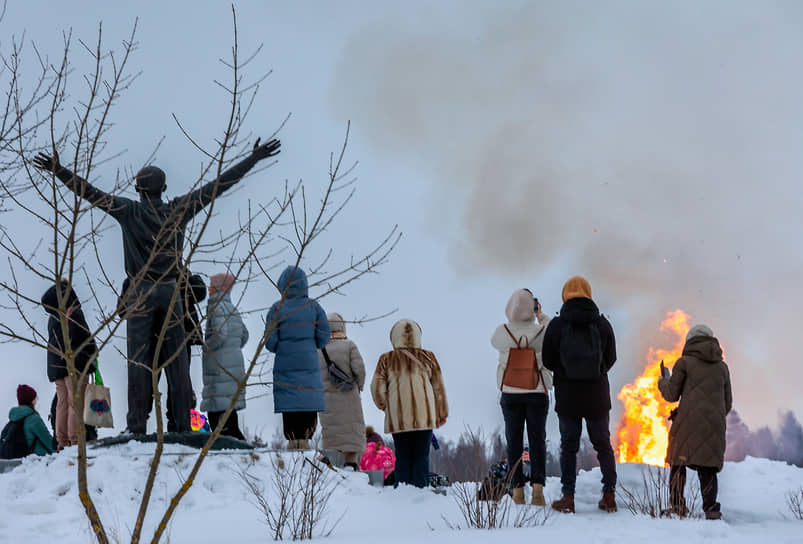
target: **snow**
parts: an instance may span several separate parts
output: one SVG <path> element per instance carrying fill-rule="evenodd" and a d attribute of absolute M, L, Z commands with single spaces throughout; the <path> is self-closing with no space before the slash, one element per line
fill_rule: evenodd
<path fill-rule="evenodd" d="M 330 474 L 339 482 L 331 502 L 330 520 L 343 516 L 331 536 L 324 540 L 329 543 L 352 543 L 370 536 L 382 543 L 428 541 L 474 543 L 496 542 L 509 538 L 585 544 L 593 534 L 594 543 L 622 543 L 648 540 L 650 544 L 708 542 L 749 543 L 761 541 L 803 543 L 803 521 L 793 520 L 785 504 L 785 493 L 803 488 L 803 469 L 764 459 L 749 458 L 741 463 L 727 463 L 720 477 L 720 500 L 725 521 L 657 519 L 630 514 L 620 493 L 618 514 L 608 514 L 596 509 L 600 488 L 598 469 L 578 475 L 575 515 L 551 514 L 544 526 L 522 529 L 481 530 L 451 529 L 448 524 L 465 526 L 454 499 L 453 489 L 446 496 L 412 488 L 376 488 L 368 485 L 367 475 L 345 471 Z M 0 543 L 85 543 L 93 541 L 76 493 L 75 447 L 45 458 L 29 457 L 19 467 L 0 476 Z M 249 462 L 249 455 L 241 452 L 212 453 L 200 471 L 197 481 L 180 505 L 168 531 L 171 543 L 228 543 L 247 544 L 270 541 L 269 532 L 237 472 Z M 113 541 L 127 542 L 135 517 L 153 445 L 134 443 L 101 450 L 90 450 L 90 491 Z M 143 540 L 147 542 L 167 502 L 190 468 L 196 454 L 192 448 L 170 445 L 158 475 Z M 618 465 L 619 485 L 635 489 L 641 482 L 643 466 L 635 464 Z M 269 485 L 274 453 L 262 452 L 250 471 Z M 557 478 L 549 478 L 545 489 L 548 501 L 557 497 L 561 489 Z M 698 484 L 694 472 L 689 472 L 689 489 Z M 301 453 L 284 453 L 280 454 L 289 462 Z"/>

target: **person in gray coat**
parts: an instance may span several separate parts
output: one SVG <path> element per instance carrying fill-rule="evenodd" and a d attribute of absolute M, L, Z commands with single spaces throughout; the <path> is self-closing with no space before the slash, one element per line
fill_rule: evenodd
<path fill-rule="evenodd" d="M 212 429 L 216 428 L 221 417 L 229 405 L 241 382 L 245 377 L 245 367 L 242 349 L 248 341 L 248 332 L 239 313 L 232 303 L 230 294 L 236 278 L 230 274 L 216 274 L 210 278 L 209 295 L 207 308 L 206 337 L 202 359 L 203 371 L 203 384 L 201 411 L 206 411 Z M 245 409 L 245 389 L 238 398 L 221 434 L 244 440 L 245 438 L 238 426 L 237 410 Z"/>
<path fill-rule="evenodd" d="M 365 424 L 360 395 L 364 386 L 366 374 L 364 363 L 356 344 L 346 336 L 346 323 L 339 313 L 328 313 L 327 317 L 331 332 L 331 340 L 319 353 L 326 408 L 320 415 L 322 429 L 323 449 L 340 451 L 344 455 L 345 465 L 357 470 L 359 457 L 365 448 Z M 352 385 L 337 386 L 333 381 L 326 356 L 348 378 Z"/>

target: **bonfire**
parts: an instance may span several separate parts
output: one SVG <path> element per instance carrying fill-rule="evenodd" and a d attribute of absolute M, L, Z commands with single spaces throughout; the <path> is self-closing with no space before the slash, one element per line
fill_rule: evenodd
<path fill-rule="evenodd" d="M 618 427 L 618 461 L 642 463 L 664 467 L 668 438 L 669 421 L 668 417 L 675 403 L 665 402 L 657 388 L 657 381 L 660 376 L 660 365 L 662 361 L 669 369 L 681 355 L 689 325 L 690 316 L 679 309 L 669 313 L 662 323 L 660 329 L 675 338 L 673 346 L 668 349 L 650 347 L 647 357 L 647 365 L 644 371 L 634 382 L 623 387 L 617 397 L 624 403 L 624 411 Z"/>

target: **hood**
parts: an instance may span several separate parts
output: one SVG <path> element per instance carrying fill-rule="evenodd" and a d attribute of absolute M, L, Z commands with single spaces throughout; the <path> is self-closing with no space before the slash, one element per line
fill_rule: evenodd
<path fill-rule="evenodd" d="M 344 337 L 346 334 L 346 324 L 344 318 L 338 313 L 332 313 L 327 314 L 327 318 L 330 328 L 332 334 L 341 333 Z"/>
<path fill-rule="evenodd" d="M 408 319 L 403 319 L 396 322 L 391 329 L 390 334 L 390 338 L 393 348 L 421 348 L 421 340 L 422 330 L 419 324 L 412 320 Z"/>
<path fill-rule="evenodd" d="M 692 327 L 689 331 L 686 336 L 686 341 L 690 340 L 691 338 L 699 336 L 710 337 L 714 337 L 714 334 L 710 327 L 703 324 L 699 324 Z"/>
<path fill-rule="evenodd" d="M 589 298 L 573 298 L 566 301 L 561 308 L 560 312 L 560 316 L 570 322 L 575 323 L 590 323 L 597 320 L 600 315 L 597 305 Z"/>
<path fill-rule="evenodd" d="M 32 407 L 25 405 L 22 406 L 17 406 L 10 409 L 9 416 L 9 421 L 18 421 L 36 412 Z"/>
<path fill-rule="evenodd" d="M 59 286 L 55 283 L 42 295 L 41 302 L 47 312 L 53 316 L 58 317 L 58 297 L 57 290 Z M 76 309 L 80 308 L 80 303 L 76 294 L 75 293 L 74 288 L 70 288 L 67 294 L 67 300 L 65 304 L 65 309 L 72 307 Z M 69 288 L 69 284 L 66 282 L 62 282 L 61 287 L 62 293 Z"/>
<path fill-rule="evenodd" d="M 682 354 L 684 356 L 690 356 L 708 363 L 717 363 L 722 361 L 722 350 L 718 341 L 715 337 L 709 336 L 694 336 L 685 342 Z"/>
<path fill-rule="evenodd" d="M 590 283 L 584 278 L 580 276 L 574 276 L 565 283 L 562 290 L 562 300 L 564 303 L 575 298 L 586 298 L 591 299 L 592 297 Z"/>
<path fill-rule="evenodd" d="M 299 298 L 308 296 L 308 282 L 306 274 L 300 267 L 288 266 L 281 274 L 277 284 L 280 293 L 284 293 L 286 289 L 288 298 Z"/>
<path fill-rule="evenodd" d="M 534 306 L 534 299 L 531 293 L 523 289 L 518 289 L 512 294 L 507 304 L 505 311 L 505 315 L 510 322 L 518 322 L 533 321 L 535 317 Z"/>

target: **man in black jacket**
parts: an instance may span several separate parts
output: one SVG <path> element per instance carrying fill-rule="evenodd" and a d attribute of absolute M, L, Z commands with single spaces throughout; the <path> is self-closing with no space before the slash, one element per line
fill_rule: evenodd
<path fill-rule="evenodd" d="M 603 496 L 598 508 L 610 512 L 616 512 L 615 489 L 617 478 L 614 453 L 611 445 L 609 428 L 611 404 L 610 389 L 607 374 L 616 360 L 615 337 L 611 326 L 591 298 L 591 286 L 583 277 L 575 276 L 564 285 L 562 296 L 564 302 L 559 316 L 551 320 L 544 334 L 542 357 L 544 366 L 553 371 L 555 392 L 555 409 L 558 415 L 561 438 L 560 464 L 561 468 L 562 498 L 551 505 L 554 509 L 564 512 L 574 512 L 574 497 L 576 477 L 576 457 L 579 449 L 584 418 L 590 441 L 597 453 L 602 474 Z"/>
<path fill-rule="evenodd" d="M 279 153 L 280 142 L 276 139 L 260 146 L 258 139 L 251 153 L 243 160 L 221 174 L 219 178 L 168 202 L 164 202 L 161 197 L 166 187 L 166 177 L 162 170 L 154 166 L 146 166 L 135 175 L 136 189 L 141 199 L 137 201 L 104 192 L 61 165 L 57 153 L 52 157 L 40 152 L 33 160 L 35 167 L 52 172 L 74 193 L 113 217 L 122 229 L 125 270 L 131 281 L 131 289 L 123 295 L 123 301 L 137 302 L 137 308 L 127 312 L 128 398 L 127 431 L 133 434 L 144 434 L 152 403 L 153 394 L 151 376 L 157 365 L 167 364 L 166 373 L 171 392 L 171 408 L 177 432 L 190 431 L 191 390 L 184 327 L 184 308 L 177 284 L 181 276 L 183 245 L 185 227 L 193 217 L 218 196 L 241 180 L 259 161 Z M 160 353 L 154 353 L 161 339 Z"/>

